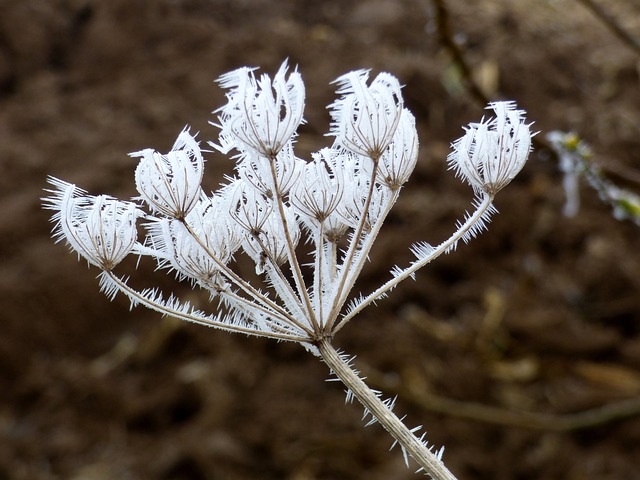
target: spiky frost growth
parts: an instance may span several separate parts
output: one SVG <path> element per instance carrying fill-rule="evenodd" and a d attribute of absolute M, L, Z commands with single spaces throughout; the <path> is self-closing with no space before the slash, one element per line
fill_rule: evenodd
<path fill-rule="evenodd" d="M 411 248 L 416 258 L 407 267 L 393 266 L 389 281 L 367 295 L 351 293 L 384 222 L 417 163 L 418 143 L 415 119 L 404 106 L 399 83 L 391 74 L 381 73 L 368 85 L 368 71 L 355 71 L 342 76 L 337 80 L 339 98 L 330 106 L 334 144 L 313 154 L 310 162 L 297 158 L 293 149 L 296 130 L 303 120 L 304 86 L 297 70 L 287 76 L 288 67 L 285 61 L 272 81 L 266 74 L 256 78 L 253 68 L 242 68 L 222 76 L 218 83 L 227 90 L 227 104 L 217 111 L 220 131 L 216 148 L 225 153 L 235 150 L 235 176 L 226 177 L 226 184 L 208 196 L 201 187 L 204 159 L 198 143 L 188 129 L 183 130 L 167 155 L 148 148 L 131 154 L 140 161 L 135 172 L 138 204 L 101 196 L 95 197 L 66 182 L 52 178 L 44 206 L 53 211 L 54 238 L 65 241 L 89 263 L 101 269 L 100 286 L 109 299 L 121 291 L 132 303 L 181 319 L 226 330 L 299 343 L 323 359 L 372 416 L 371 421 L 380 421 L 401 444 L 404 454 L 414 457 L 426 472 L 439 479 L 453 478 L 429 448 L 391 412 L 394 401 L 381 399 L 379 393 L 371 391 L 331 345 L 332 337 L 365 307 L 386 297 L 398 284 L 439 256 L 454 250 L 460 240 L 467 241 L 482 230 L 495 210 L 492 205 L 494 195 L 520 171 L 530 150 L 530 132 L 523 113 L 511 102 L 490 103 L 496 118 L 468 126 L 465 135 L 454 143 L 448 164 L 473 187 L 477 195 L 470 211 L 448 239 L 435 246 L 422 241 Z M 207 313 L 152 288 L 137 290 L 112 270 L 130 253 L 153 258 L 160 269 L 167 269 L 205 291 L 218 302 L 217 313 Z M 235 259 L 242 254 L 254 262 L 260 286 L 250 283 L 238 273 Z M 310 261 L 298 262 L 297 244 L 303 239 L 308 246 Z M 144 216 L 145 241 L 138 243 L 136 220 Z"/>
<path fill-rule="evenodd" d="M 493 102 L 486 108 L 494 110 L 495 116 L 487 121 L 483 120 L 479 123 L 472 123 L 466 129 L 465 135 L 453 143 L 453 151 L 448 158 L 450 168 L 455 170 L 457 174 L 466 180 L 476 192 L 484 192 L 493 196 L 507 185 L 514 178 L 524 165 L 531 149 L 531 134 L 529 124 L 525 123 L 523 110 L 518 110 L 514 102 Z"/>
<path fill-rule="evenodd" d="M 94 197 L 72 184 L 50 177 L 49 182 L 55 189 L 47 190 L 51 195 L 45 199 L 44 207 L 55 211 L 52 220 L 55 224 L 53 236 L 57 241 L 66 240 L 70 247 L 91 264 L 103 270 L 110 271 L 122 261 L 133 249 L 137 240 L 136 220 L 142 214 L 133 203 L 119 201 L 105 195 Z"/>
<path fill-rule="evenodd" d="M 255 69 L 244 67 L 221 76 L 218 82 L 222 88 L 228 89 L 227 97 L 228 101 L 227 105 L 218 110 L 219 114 L 218 119 L 221 130 L 219 149 L 226 153 L 234 148 L 242 152 L 250 149 L 267 158 L 275 157 L 293 137 L 302 121 L 305 99 L 304 85 L 300 75 L 296 70 L 286 78 L 288 67 L 287 62 L 284 62 L 272 81 L 268 75 L 263 75 L 257 79 L 254 74 Z"/>
<path fill-rule="evenodd" d="M 330 111 L 333 121 L 330 135 L 336 136 L 336 143 L 346 149 L 377 161 L 392 140 L 403 111 L 403 103 L 400 84 L 396 78 L 387 73 L 380 73 L 368 87 L 367 84 L 369 74 L 368 70 L 360 70 L 345 74 L 335 81 L 339 87 L 337 93 L 343 96 L 330 106 Z"/>
<path fill-rule="evenodd" d="M 151 149 L 130 153 L 132 157 L 141 158 L 135 173 L 136 186 L 140 194 L 140 198 L 146 202 L 152 211 L 171 217 L 182 218 L 187 215 L 196 204 L 201 195 L 200 185 L 202 180 L 204 161 L 198 143 L 186 128 L 178 137 L 171 151 L 166 156 Z"/>
<path fill-rule="evenodd" d="M 408 110 L 403 110 L 400 119 L 398 127 L 389 146 L 382 154 L 377 174 L 378 176 L 377 181 L 391 190 L 397 190 L 403 186 L 408 180 L 416 165 L 418 156 L 418 138 L 413 115 Z"/>

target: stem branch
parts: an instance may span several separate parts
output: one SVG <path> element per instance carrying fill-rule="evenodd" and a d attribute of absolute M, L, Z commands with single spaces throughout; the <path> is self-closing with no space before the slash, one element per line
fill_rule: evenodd
<path fill-rule="evenodd" d="M 455 246 L 474 226 L 490 209 L 493 199 L 493 195 L 486 194 L 483 198 L 482 202 L 478 205 L 476 210 L 457 230 L 454 234 L 435 248 L 428 257 L 414 261 L 411 265 L 403 270 L 377 289 L 358 302 L 336 325 L 332 331 L 334 335 L 348 322 L 367 306 L 394 288 L 402 281 L 412 276 L 415 272 Z"/>
<path fill-rule="evenodd" d="M 452 473 L 448 470 L 440 459 L 419 439 L 409 429 L 383 402 L 349 366 L 332 346 L 329 338 L 323 338 L 317 343 L 320 353 L 325 362 L 336 375 L 350 390 L 353 394 L 362 404 L 380 423 L 401 446 L 422 468 L 429 475 L 435 480 L 456 480 Z"/>

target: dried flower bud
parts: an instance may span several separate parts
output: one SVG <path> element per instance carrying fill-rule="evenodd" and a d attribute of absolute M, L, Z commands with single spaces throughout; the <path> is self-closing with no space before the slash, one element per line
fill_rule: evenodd
<path fill-rule="evenodd" d="M 275 184 L 271 168 L 271 160 L 258 155 L 253 152 L 249 152 L 239 161 L 237 169 L 241 179 L 252 186 L 266 197 L 271 199 L 275 198 L 276 192 L 280 192 L 282 196 L 286 195 L 298 179 L 303 168 L 306 163 L 296 157 L 293 148 L 291 140 L 281 150 L 273 161 L 276 172 Z"/>
<path fill-rule="evenodd" d="M 152 210 L 167 216 L 175 218 L 184 218 L 196 204 L 202 193 L 200 186 L 202 180 L 204 161 L 198 143 L 186 128 L 181 132 L 170 152 L 166 156 L 151 149 L 147 149 L 133 153 L 129 156 L 142 158 L 135 172 L 136 186 L 141 198 L 147 203 Z"/>
<path fill-rule="evenodd" d="M 167 267 L 175 270 L 180 278 L 187 278 L 198 283 L 203 286 L 210 289 L 221 282 L 219 274 L 220 267 L 218 262 L 227 264 L 236 250 L 240 247 L 241 238 L 231 226 L 228 212 L 221 207 L 218 196 L 198 203 L 184 221 L 189 225 L 189 230 L 182 221 L 166 218 L 151 222 L 146 225 L 148 232 L 147 242 L 152 251 L 152 255 L 156 257 L 161 268 Z M 215 260 L 211 255 L 215 255 Z"/>
<path fill-rule="evenodd" d="M 390 190 L 376 183 L 372 186 L 370 202 L 367 205 L 367 198 L 371 185 L 373 166 L 365 157 L 357 155 L 351 155 L 341 157 L 343 167 L 345 171 L 344 176 L 348 180 L 345 185 L 343 197 L 336 211 L 347 225 L 356 229 L 358 225 L 363 220 L 364 233 L 369 232 L 378 221 L 388 201 L 393 197 Z"/>
<path fill-rule="evenodd" d="M 272 210 L 262 223 L 259 229 L 255 229 L 247 233 L 243 246 L 244 251 L 253 259 L 256 265 L 256 274 L 262 274 L 265 270 L 270 261 L 279 266 L 285 263 L 288 258 L 287 236 L 290 240 L 295 248 L 300 238 L 300 231 L 294 214 L 292 208 L 284 207 L 285 218 L 288 230 L 288 235 L 285 235 L 285 231 L 283 226 L 283 222 L 276 211 Z"/>
<path fill-rule="evenodd" d="M 272 81 L 268 75 L 262 75 L 259 80 L 255 78 L 253 68 L 241 68 L 221 76 L 218 81 L 223 88 L 229 89 L 227 105 L 218 110 L 221 131 L 219 137 L 220 145 L 214 146 L 225 153 L 235 148 L 243 153 L 248 148 L 267 158 L 275 158 L 282 149 L 291 139 L 302 122 L 305 102 L 305 89 L 300 75 L 296 70 L 285 79 L 288 68 L 286 60 L 282 65 Z"/>
<path fill-rule="evenodd" d="M 370 85 L 366 85 L 369 74 L 365 69 L 348 73 L 340 77 L 335 81 L 339 86 L 337 93 L 344 95 L 330 106 L 333 121 L 330 134 L 336 137 L 336 143 L 342 147 L 355 153 L 377 160 L 382 154 L 392 140 L 403 110 L 403 103 L 398 80 L 393 76 L 387 73 L 380 73 Z"/>
<path fill-rule="evenodd" d="M 240 229 L 244 230 L 243 234 L 254 235 L 261 231 L 265 222 L 273 210 L 273 206 L 264 195 L 241 179 L 237 179 L 225 187 L 223 194 L 229 207 L 229 215 Z"/>
<path fill-rule="evenodd" d="M 473 187 L 476 192 L 483 192 L 493 195 L 502 189 L 514 178 L 524 165 L 531 149 L 531 139 L 530 124 L 524 123 L 524 110 L 517 110 L 514 102 L 495 102 L 486 107 L 494 110 L 496 117 L 486 122 L 472 123 L 466 129 L 465 135 L 452 144 L 453 150 L 448 157 L 449 168 L 455 170 L 457 175 L 462 176 Z"/>
<path fill-rule="evenodd" d="M 377 174 L 377 178 L 380 183 L 385 185 L 391 190 L 397 190 L 408 181 L 410 176 L 414 169 L 418 158 L 418 147 L 419 143 L 413 115 L 405 108 L 402 112 L 401 118 L 392 141 L 381 157 Z"/>
<path fill-rule="evenodd" d="M 46 208 L 56 211 L 51 220 L 55 222 L 54 235 L 57 241 L 65 239 L 72 249 L 91 264 L 107 271 L 111 270 L 125 258 L 133 249 L 137 240 L 136 219 L 141 214 L 133 203 L 120 201 L 104 195 L 94 197 L 73 185 L 51 177 L 49 181 L 57 190 L 48 190 L 52 195 L 44 200 Z"/>
<path fill-rule="evenodd" d="M 292 190 L 290 199 L 300 217 L 312 230 L 327 220 L 334 211 L 342 199 L 345 180 L 341 168 L 336 168 L 335 159 L 337 152 L 333 149 L 326 148 L 313 155 L 313 161 L 307 164 L 301 177 Z"/>

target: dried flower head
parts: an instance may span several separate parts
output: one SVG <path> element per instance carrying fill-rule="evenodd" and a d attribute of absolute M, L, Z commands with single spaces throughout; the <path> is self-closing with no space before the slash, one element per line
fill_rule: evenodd
<path fill-rule="evenodd" d="M 229 89 L 227 96 L 228 101 L 227 105 L 217 110 L 219 123 L 221 129 L 219 150 L 226 153 L 234 148 L 241 152 L 251 149 L 260 155 L 270 158 L 275 157 L 293 137 L 303 120 L 305 97 L 305 91 L 301 76 L 297 71 L 292 72 L 287 79 L 288 62 L 284 62 L 271 82 L 269 75 L 263 75 L 257 80 L 253 68 L 241 68 L 221 76 L 218 81 L 222 88 Z"/>
<path fill-rule="evenodd" d="M 70 247 L 91 264 L 109 272 L 116 266 L 133 250 L 137 240 L 136 220 L 141 213 L 133 203 L 120 201 L 104 195 L 93 197 L 74 185 L 51 177 L 48 182 L 55 188 L 47 191 L 52 195 L 46 198 L 45 207 L 56 212 L 51 219 L 55 222 L 54 237 L 57 241 L 66 240 Z"/>
<path fill-rule="evenodd" d="M 451 238 L 435 248 L 423 242 L 413 247 L 416 259 L 409 267 L 392 269 L 392 279 L 372 294 L 354 299 L 346 311 L 344 306 L 386 218 L 417 163 L 418 141 L 414 116 L 405 108 L 398 79 L 387 73 L 381 73 L 368 85 L 368 71 L 351 72 L 337 79 L 339 98 L 331 106 L 333 147 L 320 150 L 309 163 L 296 157 L 292 142 L 303 116 L 304 86 L 297 70 L 287 76 L 288 67 L 285 61 L 272 80 L 266 74 L 257 79 L 252 68 L 242 68 L 222 76 L 218 82 L 227 90 L 227 104 L 219 110 L 219 150 L 237 149 L 236 176 L 209 197 L 201 188 L 204 160 L 197 140 L 184 128 L 169 153 L 161 154 L 151 148 L 130 154 L 141 159 L 134 174 L 139 198 L 148 207 L 145 242 L 137 243 L 136 219 L 143 213 L 135 204 L 103 196 L 93 197 L 67 183 L 53 179 L 54 188 L 44 204 L 54 210 L 55 238 L 64 239 L 83 257 L 106 272 L 101 278 L 107 292 L 123 291 L 134 303 L 143 303 L 159 311 L 181 317 L 182 311 L 150 291 L 136 292 L 111 272 L 129 252 L 153 257 L 159 266 L 175 271 L 177 275 L 221 298 L 230 329 L 302 342 L 312 351 L 318 340 L 334 334 L 357 313 L 442 253 L 450 252 L 461 238 L 465 241 L 483 229 L 493 210 L 492 197 L 520 171 L 530 150 L 530 132 L 523 113 L 511 102 L 490 103 L 497 117 L 467 127 L 465 135 L 453 144 L 454 151 L 448 157 L 449 164 L 476 189 L 475 211 L 460 223 Z M 241 251 L 251 259 L 272 296 L 248 283 L 235 270 L 234 255 Z M 310 246 L 311 275 L 302 274 L 306 264 L 298 261 L 297 244 L 304 236 Z"/>
<path fill-rule="evenodd" d="M 524 111 L 517 109 L 514 102 L 495 102 L 486 107 L 494 110 L 496 116 L 487 121 L 483 120 L 479 123 L 472 123 L 466 129 L 465 135 L 453 143 L 453 151 L 448 158 L 450 168 L 455 170 L 456 174 L 464 178 L 473 188 L 477 192 L 484 192 L 494 195 L 508 184 L 522 168 L 531 150 L 531 139 L 530 124 L 525 123 Z"/>
<path fill-rule="evenodd" d="M 204 161 L 197 141 L 186 128 L 178 137 L 171 151 L 165 155 L 159 153 L 152 149 L 147 149 L 129 154 L 130 156 L 142 158 L 135 172 L 136 186 L 140 194 L 140 198 L 146 202 L 153 211 L 174 218 L 184 218 L 196 204 L 202 194 L 200 186 L 202 180 Z"/>
<path fill-rule="evenodd" d="M 337 93 L 343 96 L 330 106 L 330 112 L 333 121 L 330 134 L 336 137 L 336 144 L 357 154 L 362 155 L 377 161 L 392 140 L 403 110 L 403 102 L 398 80 L 393 76 L 387 73 L 380 73 L 368 87 L 366 83 L 369 75 L 367 69 L 348 73 L 340 77 L 335 81 L 338 85 Z"/>
<path fill-rule="evenodd" d="M 408 180 L 415 167 L 418 157 L 418 149 L 419 143 L 413 115 L 408 110 L 403 109 L 398 126 L 391 142 L 380 158 L 380 162 L 378 172 L 378 181 L 392 190 L 396 190 L 402 187 Z"/>

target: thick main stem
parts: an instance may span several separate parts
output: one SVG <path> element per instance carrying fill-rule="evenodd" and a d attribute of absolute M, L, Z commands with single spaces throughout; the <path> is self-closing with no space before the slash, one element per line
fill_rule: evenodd
<path fill-rule="evenodd" d="M 353 394 L 371 413 L 389 433 L 424 470 L 429 475 L 436 480 L 456 480 L 456 478 L 436 456 L 410 430 L 383 402 L 349 366 L 332 346 L 330 339 L 324 338 L 319 341 L 318 346 L 321 355 L 325 362 L 342 382 L 347 386 Z"/>

